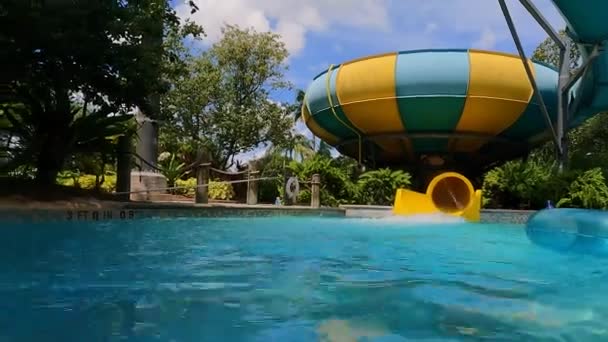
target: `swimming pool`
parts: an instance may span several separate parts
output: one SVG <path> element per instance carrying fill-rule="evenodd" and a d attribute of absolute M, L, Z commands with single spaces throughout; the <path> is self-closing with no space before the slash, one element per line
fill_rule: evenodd
<path fill-rule="evenodd" d="M 0 341 L 355 341 L 474 340 L 485 338 L 495 340 L 607 340 L 608 296 L 604 290 L 606 279 L 606 260 L 583 255 L 560 254 L 532 245 L 520 225 L 410 222 L 388 219 L 349 219 L 345 218 L 271 217 L 267 218 L 229 218 L 145 219 L 128 221 L 1 224 L 4 234 L 0 244 Z"/>

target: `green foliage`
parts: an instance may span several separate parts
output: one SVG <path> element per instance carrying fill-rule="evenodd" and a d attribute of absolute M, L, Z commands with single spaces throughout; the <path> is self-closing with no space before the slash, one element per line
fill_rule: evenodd
<path fill-rule="evenodd" d="M 568 194 L 557 203 L 557 207 L 568 207 L 587 208 L 604 209 L 608 208 L 608 187 L 606 184 L 606 180 L 600 168 L 594 168 L 584 172 L 571 183 L 568 189 Z"/>
<path fill-rule="evenodd" d="M 289 83 L 284 80 L 285 62 L 288 55 L 286 48 L 277 35 L 269 32 L 259 33 L 249 29 L 242 29 L 236 26 L 227 26 L 222 29 L 223 38 L 200 56 L 187 59 L 187 73 L 173 79 L 173 88 L 163 98 L 164 108 L 163 117 L 166 123 L 162 128 L 161 144 L 168 150 L 174 150 L 184 145 L 191 146 L 196 150 L 203 147 L 209 151 L 212 161 L 217 167 L 225 169 L 234 165 L 235 154 L 251 151 L 262 143 L 271 142 L 278 146 L 286 141 L 292 122 L 289 118 L 289 112 L 269 99 L 270 92 L 289 88 Z"/>
<path fill-rule="evenodd" d="M 180 162 L 176 159 L 176 155 L 166 152 L 164 152 L 159 155 L 158 161 L 158 165 L 160 169 L 162 174 L 166 177 L 167 181 L 167 186 L 171 187 L 175 186 L 175 181 L 183 177 L 186 173 L 185 167 L 186 167 L 185 163 Z"/>
<path fill-rule="evenodd" d="M 154 117 L 156 106 L 151 95 L 165 92 L 165 87 L 163 62 L 173 56 L 163 49 L 162 39 L 170 32 L 201 33 L 190 22 L 181 31 L 178 17 L 168 0 L 125 1 L 119 0 L 85 1 L 31 1 L 9 0 L 0 3 L 0 29 L 3 45 L 0 64 L 9 66 L 0 77 L 0 84 L 7 87 L 9 93 L 0 104 L 0 109 L 8 124 L 6 128 L 18 141 L 8 154 L 11 158 L 10 169 L 32 162 L 36 169 L 36 178 L 42 185 L 54 182 L 68 155 L 85 151 L 107 149 L 109 138 L 125 133 L 123 123 L 129 120 L 128 111 L 136 106 Z"/>
<path fill-rule="evenodd" d="M 552 39 L 548 37 L 536 48 L 531 58 L 536 61 L 540 61 L 546 63 L 555 67 L 559 67 L 560 52 L 558 47 Z M 579 66 L 580 56 L 581 56 L 577 46 L 563 29 L 558 33 L 562 39 L 570 43 L 570 68 L 573 70 Z"/>
<path fill-rule="evenodd" d="M 392 205 L 394 200 L 397 189 L 402 188 L 408 188 L 411 184 L 411 175 L 401 170 L 392 170 L 387 168 L 364 172 L 359 178 L 358 182 L 359 192 L 359 203 L 371 205 Z"/>
<path fill-rule="evenodd" d="M 227 183 L 219 181 L 210 181 L 208 187 L 208 196 L 210 199 L 221 200 L 229 200 L 233 199 L 235 195 L 232 184 Z M 197 182 L 196 178 L 189 178 L 184 180 L 182 179 L 176 179 L 175 185 L 181 189 L 176 189 L 175 194 L 183 195 L 191 197 L 195 196 Z"/>
<path fill-rule="evenodd" d="M 210 199 L 221 200 L 231 200 L 235 196 L 232 184 L 219 181 L 210 181 L 208 189 L 208 195 Z"/>
<path fill-rule="evenodd" d="M 301 163 L 293 161 L 288 165 L 291 172 L 301 180 L 310 181 L 313 174 L 319 174 L 321 179 L 320 196 L 321 204 L 328 206 L 337 206 L 341 204 L 345 204 L 354 203 L 358 196 L 358 188 L 352 181 L 346 171 L 334 165 L 332 159 L 327 158 L 320 156 L 315 156 L 314 158 L 305 160 Z M 310 189 L 301 187 L 299 201 L 309 203 L 310 197 Z"/>
<path fill-rule="evenodd" d="M 494 208 L 539 209 L 544 208 L 547 200 L 552 200 L 562 207 L 567 206 L 586 208 L 605 208 L 608 204 L 608 188 L 601 168 L 596 168 L 585 171 L 573 169 L 562 173 L 557 173 L 553 165 L 536 162 L 511 161 L 488 172 L 484 178 L 483 191 L 484 206 Z"/>
<path fill-rule="evenodd" d="M 195 189 L 197 185 L 197 179 L 195 178 L 189 178 L 184 180 L 182 179 L 177 179 L 175 182 L 175 186 L 181 188 L 175 190 L 175 194 L 183 195 L 188 196 L 195 196 L 196 189 Z"/>
<path fill-rule="evenodd" d="M 358 162 L 354 159 L 350 157 L 344 156 L 339 156 L 332 160 L 332 164 L 336 167 L 342 169 L 348 176 L 352 181 L 356 181 L 359 176 L 361 171 Z"/>
<path fill-rule="evenodd" d="M 501 166 L 491 170 L 485 175 L 482 189 L 484 200 L 484 206 L 496 208 L 524 208 L 537 207 L 549 198 L 543 198 L 544 194 L 540 191 L 548 181 L 552 174 L 546 166 L 536 162 L 531 162 L 525 163 L 519 160 L 507 162 Z"/>
<path fill-rule="evenodd" d="M 72 186 L 83 189 L 103 191 L 104 192 L 110 193 L 116 190 L 117 175 L 113 172 L 107 172 L 103 175 L 81 174 L 69 171 L 65 171 L 58 174 L 57 180 L 57 184 L 65 186 Z"/>
<path fill-rule="evenodd" d="M 601 113 L 592 117 L 575 129 L 570 132 L 570 165 L 579 169 L 591 169 L 596 167 L 600 167 L 604 168 L 608 167 L 608 113 Z"/>
<path fill-rule="evenodd" d="M 258 198 L 261 203 L 274 203 L 277 197 L 284 197 L 284 190 L 283 186 L 285 181 L 284 176 L 287 164 L 291 161 L 279 151 L 275 149 L 270 149 L 267 153 L 256 161 L 252 161 L 258 168 L 260 172 L 259 175 L 260 178 L 273 177 L 278 177 L 278 178 L 260 181 L 258 187 Z"/>

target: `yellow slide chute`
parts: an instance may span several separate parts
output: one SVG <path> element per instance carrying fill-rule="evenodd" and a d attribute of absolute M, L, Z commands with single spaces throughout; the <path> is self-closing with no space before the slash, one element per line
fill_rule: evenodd
<path fill-rule="evenodd" d="M 427 188 L 426 193 L 421 193 L 405 189 L 398 189 L 396 195 L 393 211 L 395 215 L 407 216 L 412 215 L 441 213 L 461 217 L 469 221 L 479 221 L 480 217 L 481 203 L 481 190 L 475 190 L 472 184 L 467 178 L 460 174 L 455 172 L 444 172 L 433 178 Z"/>

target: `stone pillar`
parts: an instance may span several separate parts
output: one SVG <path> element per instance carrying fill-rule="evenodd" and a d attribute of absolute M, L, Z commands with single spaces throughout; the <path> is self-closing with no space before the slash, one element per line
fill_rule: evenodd
<path fill-rule="evenodd" d="M 121 193 L 118 197 L 120 200 L 127 201 L 130 199 L 131 183 L 131 179 L 132 157 L 131 153 L 132 145 L 129 137 L 121 136 L 118 141 L 117 152 L 117 173 L 116 192 Z"/>
<path fill-rule="evenodd" d="M 249 171 L 247 174 L 248 179 L 247 194 L 247 205 L 254 205 L 258 204 L 258 189 L 259 189 L 257 180 L 259 172 L 255 170 L 255 167 L 250 166 Z"/>
<path fill-rule="evenodd" d="M 311 190 L 311 207 L 314 208 L 320 208 L 320 175 L 315 173 L 312 177 Z"/>
<path fill-rule="evenodd" d="M 208 204 L 208 195 L 209 173 L 210 163 L 201 163 L 198 167 L 196 172 L 197 178 L 197 187 L 195 193 L 195 203 L 204 204 Z"/>
<path fill-rule="evenodd" d="M 136 118 L 138 126 L 137 134 L 139 138 L 136 145 L 137 161 L 138 168 L 134 169 L 131 173 L 131 191 L 137 191 L 129 196 L 133 200 L 153 200 L 155 195 L 161 198 L 166 192 L 167 182 L 165 177 L 157 170 L 158 144 L 158 122 L 157 120 L 160 116 L 160 96 L 157 92 L 152 92 L 147 95 L 146 103 L 142 103 L 136 113 Z M 143 36 L 143 44 L 150 49 L 150 51 L 159 57 L 162 56 L 162 40 L 163 24 L 162 20 L 158 20 L 148 33 Z M 158 76 L 160 80 L 160 72 Z"/>

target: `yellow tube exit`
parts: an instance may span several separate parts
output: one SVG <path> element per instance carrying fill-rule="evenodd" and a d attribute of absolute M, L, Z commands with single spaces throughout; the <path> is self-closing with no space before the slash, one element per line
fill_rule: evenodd
<path fill-rule="evenodd" d="M 421 193 L 405 189 L 398 189 L 396 195 L 393 210 L 393 214 L 398 215 L 407 216 L 412 215 L 440 213 L 462 217 L 469 221 L 479 221 L 480 217 L 481 203 L 481 190 L 475 190 L 472 184 L 467 178 L 460 174 L 455 172 L 445 172 L 433 178 L 427 188 L 426 193 Z"/>

